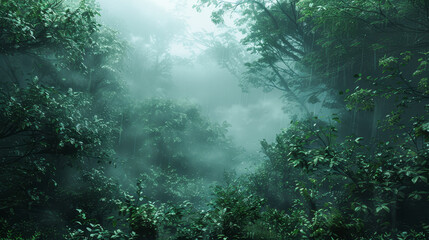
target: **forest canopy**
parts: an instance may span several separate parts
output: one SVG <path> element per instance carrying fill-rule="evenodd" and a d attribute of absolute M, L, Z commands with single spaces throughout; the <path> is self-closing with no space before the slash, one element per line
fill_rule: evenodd
<path fill-rule="evenodd" d="M 203 62 L 210 58 L 236 78 L 244 89 L 261 88 L 269 94 L 280 92 L 284 98 L 283 110 L 293 118 L 272 140 L 260 139 L 260 153 L 253 154 L 231 138 L 229 130 L 234 127 L 226 122 L 217 123 L 196 103 L 167 95 L 164 87 L 169 84 L 178 60 L 170 56 L 167 41 L 182 41 L 167 34 L 166 39 L 129 37 L 103 22 L 102 7 L 94 0 L 6 0 L 0 2 L 0 124 L 0 239 L 315 239 L 428 239 L 429 235 L 429 2 L 425 0 L 384 1 L 374 0 L 242 0 L 234 1 L 200 0 L 194 3 L 194 11 L 211 11 L 211 20 L 219 28 L 227 29 L 225 34 L 199 33 L 207 47 L 195 61 Z M 178 59 L 182 66 L 189 64 L 191 72 L 197 70 L 185 59 Z M 144 41 L 140 50 L 132 43 Z M 153 97 L 156 91 L 162 92 L 163 97 Z M 264 115 L 267 126 L 272 116 Z"/>

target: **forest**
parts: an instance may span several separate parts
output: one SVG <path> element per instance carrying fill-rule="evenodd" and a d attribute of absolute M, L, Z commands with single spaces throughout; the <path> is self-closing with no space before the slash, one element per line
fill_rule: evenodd
<path fill-rule="evenodd" d="M 285 239 L 338 240 L 424 240 L 429 238 L 429 0 L 231 0 L 163 1 L 145 0 L 0 0 L 0 239 L 23 240 L 61 239 L 72 240 L 108 239 L 162 240 L 280 240 Z M 211 30 L 195 30 L 191 27 L 205 22 L 191 16 L 206 16 Z"/>

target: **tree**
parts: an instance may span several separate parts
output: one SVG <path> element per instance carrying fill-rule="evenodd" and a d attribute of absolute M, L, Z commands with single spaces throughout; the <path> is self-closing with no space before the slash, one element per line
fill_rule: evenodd
<path fill-rule="evenodd" d="M 122 47 L 114 32 L 102 27 L 97 21 L 98 11 L 93 1 L 48 1 L 1 1 L 0 6 L 0 23 L 3 27 L 0 31 L 0 56 L 3 61 L 0 66 L 0 74 L 2 78 L 2 86 L 0 90 L 0 161 L 2 167 L 0 174 L 3 184 L 0 189 L 1 215 L 1 237 L 8 237 L 11 233 L 20 232 L 24 237 L 30 236 L 36 231 L 41 231 L 42 238 L 60 238 L 65 231 L 63 221 L 68 221 L 75 217 L 69 215 L 74 206 L 63 199 L 71 196 L 70 183 L 65 176 L 83 178 L 75 169 L 79 169 L 87 173 L 86 178 L 96 181 L 102 178 L 103 169 L 97 164 L 111 162 L 114 151 L 113 146 L 117 136 L 114 121 L 116 117 L 106 103 L 113 94 L 103 90 L 103 95 L 92 89 L 118 86 L 116 79 L 109 76 L 120 58 Z M 106 185 L 97 187 L 106 189 L 105 196 L 109 195 L 113 187 L 105 180 Z M 91 216 L 100 218 L 100 212 L 90 210 Z M 82 79 L 88 80 L 82 89 L 78 83 Z M 92 67 L 101 67 L 97 72 L 90 69 Z M 76 203 L 85 198 L 83 193 L 80 200 L 76 197 Z M 87 199 L 86 207 L 91 206 L 91 201 Z M 100 198 L 92 200 L 99 201 L 102 195 L 98 194 Z M 27 227 L 28 223 L 34 227 Z"/>
<path fill-rule="evenodd" d="M 196 4 L 197 9 L 206 6 L 215 6 L 212 16 L 214 22 L 221 23 L 224 15 L 230 12 L 237 16 L 236 25 L 244 34 L 242 42 L 257 58 L 245 64 L 248 70 L 245 79 L 258 87 L 276 88 L 281 90 L 294 101 L 299 103 L 302 109 L 312 104 L 319 103 L 326 108 L 336 108 L 352 126 L 346 128 L 352 133 L 370 137 L 377 136 L 377 122 L 393 109 L 376 98 L 371 112 L 345 111 L 343 93 L 349 89 L 372 87 L 369 82 L 362 81 L 356 83 L 354 76 L 358 77 L 363 75 L 377 78 L 383 76 L 383 68 L 378 64 L 383 56 L 397 58 L 403 53 L 408 52 L 414 56 L 427 52 L 428 34 L 426 12 L 428 6 L 425 1 L 323 1 L 293 1 L 289 0 L 275 1 L 255 1 L 245 0 L 233 2 L 201 0 Z M 415 62 L 406 66 L 405 71 L 411 71 L 417 67 Z M 411 84 L 415 89 L 417 84 Z M 368 125 L 372 126 L 369 130 Z"/>
<path fill-rule="evenodd" d="M 13 87 L 1 90 L 0 105 L 0 162 L 1 166 L 0 177 L 4 181 L 0 190 L 1 215 L 13 223 L 11 229 L 18 227 L 22 233 L 28 230 L 19 228 L 20 222 L 33 221 L 37 215 L 37 211 L 51 205 L 55 198 L 57 189 L 64 186 L 63 175 L 68 166 L 84 168 L 94 165 L 98 162 L 108 162 L 113 152 L 111 137 L 114 131 L 112 123 L 92 114 L 91 100 L 83 94 L 70 90 L 66 93 L 59 92 L 54 88 L 48 88 L 34 81 L 24 88 Z"/>
<path fill-rule="evenodd" d="M 269 160 L 265 166 L 269 166 L 288 182 L 296 181 L 296 190 L 300 195 L 300 205 L 305 210 L 308 222 L 305 229 L 308 235 L 314 237 L 323 235 L 349 239 L 367 234 L 372 235 L 376 232 L 387 232 L 394 233 L 412 228 L 424 231 L 428 213 L 419 211 L 427 208 L 428 166 L 427 160 L 428 149 L 426 124 L 429 111 L 424 109 L 427 102 L 424 70 L 426 54 L 420 55 L 418 59 L 406 51 L 401 58 L 387 57 L 381 60 L 380 65 L 385 70 L 381 77 L 367 77 L 375 88 L 359 89 L 350 93 L 346 99 L 349 107 L 361 110 L 367 110 L 374 107 L 374 98 L 392 99 L 394 111 L 379 123 L 378 127 L 383 130 L 383 136 L 366 140 L 361 137 L 351 136 L 344 138 L 337 136 L 337 129 L 335 125 L 322 122 L 317 119 L 295 122 L 291 128 L 278 135 L 275 143 L 262 142 L 263 149 Z M 263 168 L 254 175 L 263 183 L 266 176 Z M 336 115 L 332 120 L 338 124 L 342 122 Z M 299 174 L 290 170 L 291 166 L 300 170 Z M 321 225 L 319 218 L 323 218 L 326 223 Z M 410 66 L 418 66 L 411 72 Z M 401 71 L 405 67 L 409 71 Z M 412 212 L 412 216 L 406 214 Z M 330 231 L 323 233 L 326 229 Z M 263 192 L 267 196 L 271 196 Z"/>
<path fill-rule="evenodd" d="M 296 181 L 295 189 L 299 194 L 300 205 L 306 213 L 308 224 L 308 236 L 314 237 L 324 235 L 337 237 L 341 239 L 354 238 L 367 234 L 372 235 L 376 232 L 405 231 L 405 221 L 412 228 L 419 229 L 426 220 L 427 213 L 415 212 L 427 204 L 427 182 L 428 166 L 425 160 L 427 153 L 427 143 L 423 148 L 414 146 L 411 140 L 417 136 L 392 136 L 391 142 L 379 142 L 372 151 L 368 151 L 369 145 L 365 145 L 362 138 L 349 138 L 343 141 L 336 138 L 335 127 L 327 125 L 317 121 L 296 122 L 290 129 L 278 135 L 275 143 L 269 144 L 263 141 L 263 148 L 269 159 L 269 164 L 298 168 L 304 176 L 294 179 L 294 175 L 290 175 L 290 171 L 280 171 L 289 182 Z M 413 211 L 413 216 L 405 215 L 408 211 Z M 339 214 L 335 221 L 327 220 Z M 324 223 L 319 222 L 321 217 L 326 218 Z"/>
<path fill-rule="evenodd" d="M 44 1 L 40 0 L 34 1 L 18 1 L 2 1 L 0 11 L 2 17 L 0 21 L 3 27 L 0 34 L 0 54 L 11 55 L 18 53 L 36 53 L 47 49 L 58 50 L 57 54 L 72 63 L 77 63 L 79 67 L 83 67 L 83 56 L 86 44 L 92 42 L 91 35 L 98 30 L 100 25 L 96 22 L 95 18 L 98 14 L 97 10 L 87 1 L 80 1 L 78 5 L 74 8 L 64 3 L 64 1 L 54 0 Z"/>
<path fill-rule="evenodd" d="M 134 167 L 134 171 L 140 171 L 149 165 L 153 165 L 158 166 L 165 170 L 170 166 L 181 174 L 194 177 L 203 175 L 208 176 L 208 171 L 212 172 L 212 177 L 217 178 L 222 172 L 213 172 L 213 164 L 219 165 L 219 171 L 234 164 L 233 159 L 239 154 L 226 135 L 227 131 L 227 124 L 215 124 L 208 121 L 202 116 L 197 107 L 186 103 L 180 104 L 170 100 L 152 99 L 134 105 L 125 116 L 124 121 L 124 131 L 122 135 L 121 146 L 123 147 L 121 152 L 129 154 L 130 162 L 134 166 L 142 166 L 140 167 Z"/>
<path fill-rule="evenodd" d="M 258 87 L 263 87 L 267 89 L 278 89 L 284 92 L 286 96 L 294 102 L 298 103 L 305 113 L 309 114 L 305 99 L 298 95 L 296 91 L 302 91 L 307 84 L 312 81 L 312 77 L 302 63 L 303 58 L 310 52 L 313 44 L 313 35 L 311 32 L 311 26 L 300 21 L 301 14 L 296 5 L 297 1 L 264 1 L 244 0 L 232 3 L 220 1 L 200 1 L 196 6 L 198 9 L 204 6 L 209 6 L 213 4 L 216 8 L 212 15 L 212 21 L 219 24 L 223 22 L 223 16 L 228 12 L 234 12 L 239 14 L 236 24 L 244 36 L 241 42 L 246 46 L 248 51 L 256 56 L 256 59 L 246 63 L 247 71 L 244 76 L 249 82 Z"/>

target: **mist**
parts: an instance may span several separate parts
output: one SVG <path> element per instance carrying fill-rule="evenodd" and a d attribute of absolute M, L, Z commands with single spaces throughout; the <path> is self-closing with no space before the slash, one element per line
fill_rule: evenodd
<path fill-rule="evenodd" d="M 57 0 L 15 1 L 7 0 L 0 3 L 0 177 L 0 239 L 115 239 L 168 240 L 199 239 L 203 240 L 238 239 L 429 239 L 429 165 L 429 110 L 428 106 L 429 6 L 425 1 L 398 1 L 260 0 L 219 1 L 215 0 Z"/>
<path fill-rule="evenodd" d="M 211 22 L 209 9 L 199 13 L 192 7 L 192 1 L 138 1 L 130 0 L 124 2 L 100 1 L 103 22 L 120 32 L 122 37 L 129 43 L 133 51 L 152 59 L 130 58 L 130 71 L 142 68 L 150 68 L 157 64 L 168 64 L 168 70 L 153 80 L 150 72 L 140 72 L 135 76 L 124 76 L 129 79 L 130 87 L 136 98 L 146 98 L 155 97 L 169 99 L 184 100 L 199 106 L 204 115 L 216 122 L 226 121 L 230 125 L 229 133 L 236 145 L 254 153 L 260 150 L 259 142 L 263 139 L 274 140 L 276 133 L 287 126 L 291 120 L 289 114 L 283 112 L 282 108 L 286 103 L 281 99 L 282 93 L 272 93 L 268 94 L 259 89 L 252 89 L 246 92 L 239 86 L 240 80 L 225 68 L 219 65 L 215 57 L 207 53 L 209 43 L 199 40 L 198 35 L 218 34 L 227 30 L 218 28 Z"/>

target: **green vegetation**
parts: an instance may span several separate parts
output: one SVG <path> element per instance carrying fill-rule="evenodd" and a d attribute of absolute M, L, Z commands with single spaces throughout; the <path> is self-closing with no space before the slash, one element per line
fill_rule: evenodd
<path fill-rule="evenodd" d="M 186 102 L 164 99 L 133 100 L 121 73 L 126 57 L 127 44 L 114 31 L 99 23 L 99 10 L 95 2 L 88 0 L 75 1 L 49 0 L 18 1 L 6 0 L 0 2 L 0 202 L 0 239 L 225 239 L 429 239 L 429 19 L 429 2 L 422 0 L 388 1 L 364 0 L 351 1 L 333 0 L 280 0 L 276 1 L 242 0 L 236 1 L 198 0 L 195 9 L 213 6 L 212 21 L 220 26 L 231 11 L 236 15 L 235 23 L 243 36 L 241 43 L 251 55 L 240 76 L 245 83 L 268 90 L 277 89 L 302 110 L 288 128 L 279 133 L 274 142 L 261 141 L 262 157 L 259 165 L 250 172 L 238 175 L 231 172 L 245 155 L 228 137 L 228 123 L 216 124 L 205 118 L 198 107 Z M 237 45 L 216 47 L 234 52 L 225 55 L 223 64 L 238 76 L 238 58 L 244 58 Z M 310 107 L 318 103 L 336 114 L 317 117 Z M 321 93 L 333 95 L 331 101 L 321 99 Z"/>

